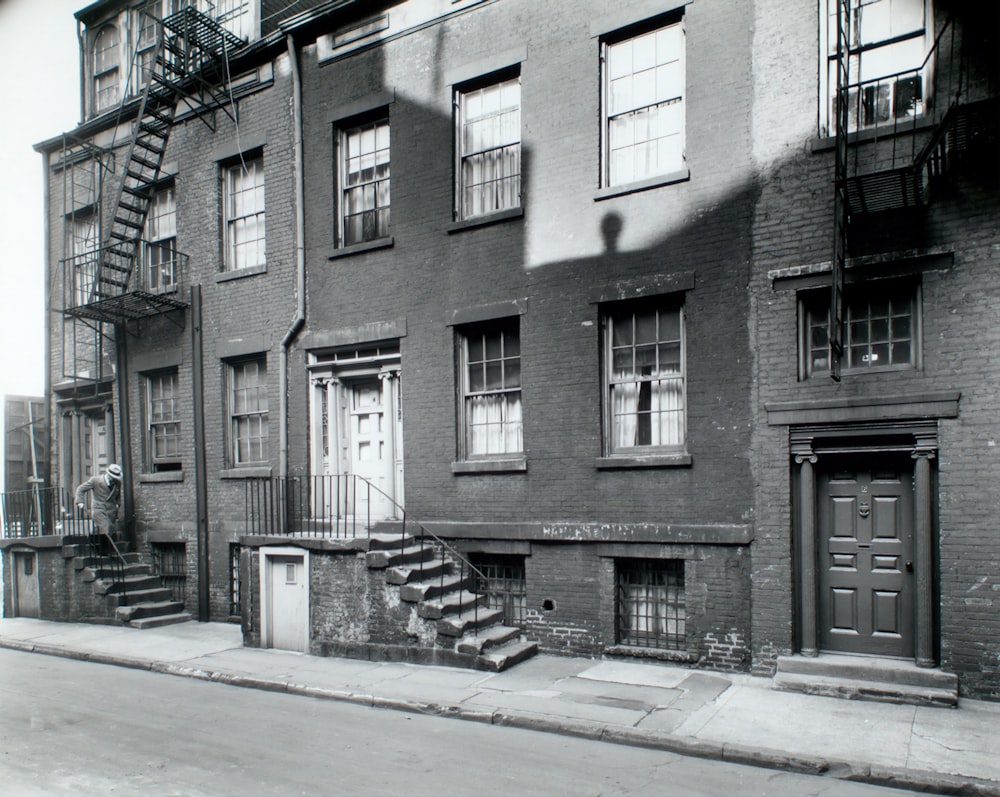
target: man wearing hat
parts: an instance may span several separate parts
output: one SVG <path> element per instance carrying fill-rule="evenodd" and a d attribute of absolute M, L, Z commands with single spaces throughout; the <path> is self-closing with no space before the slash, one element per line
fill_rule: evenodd
<path fill-rule="evenodd" d="M 121 490 L 123 474 L 121 467 L 117 464 L 109 464 L 104 474 L 91 477 L 76 489 L 75 500 L 79 509 L 85 509 L 85 493 L 91 492 L 91 517 L 99 533 L 112 535 L 116 528 L 121 496 Z"/>

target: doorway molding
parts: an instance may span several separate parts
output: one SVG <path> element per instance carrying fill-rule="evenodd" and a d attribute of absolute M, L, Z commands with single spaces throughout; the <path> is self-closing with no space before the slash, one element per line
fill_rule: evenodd
<path fill-rule="evenodd" d="M 817 621 L 818 613 L 817 489 L 816 472 L 818 462 L 834 455 L 852 453 L 908 453 L 914 461 L 913 491 L 914 507 L 914 656 L 917 667 L 934 667 L 934 578 L 932 464 L 938 453 L 938 421 L 921 419 L 846 423 L 806 424 L 789 428 L 790 453 L 796 467 L 797 493 L 794 497 L 797 513 L 795 528 L 798 556 L 795 563 L 799 570 L 801 590 L 797 603 L 800 635 L 799 647 L 801 655 L 814 656 L 819 654 Z"/>

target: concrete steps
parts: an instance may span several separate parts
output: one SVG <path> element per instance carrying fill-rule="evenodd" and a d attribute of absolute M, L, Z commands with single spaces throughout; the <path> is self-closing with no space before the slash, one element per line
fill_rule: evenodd
<path fill-rule="evenodd" d="M 824 653 L 815 657 L 797 656 L 782 656 L 778 658 L 776 673 L 771 683 L 774 689 L 841 698 L 926 706 L 955 707 L 958 702 L 958 677 L 938 669 L 917 667 L 911 660 Z"/>
<path fill-rule="evenodd" d="M 424 544 L 409 535 L 378 534 L 370 538 L 366 561 L 369 570 L 383 570 L 386 585 L 398 587 L 400 602 L 415 604 L 417 617 L 436 622 L 437 640 L 433 648 L 412 651 L 414 660 L 437 657 L 472 669 L 499 672 L 537 654 L 538 644 L 523 640 L 521 629 L 503 625 L 502 610 L 488 608 L 486 596 L 473 592 L 475 581 L 466 567 L 459 567 L 449 552 L 429 543 Z"/>

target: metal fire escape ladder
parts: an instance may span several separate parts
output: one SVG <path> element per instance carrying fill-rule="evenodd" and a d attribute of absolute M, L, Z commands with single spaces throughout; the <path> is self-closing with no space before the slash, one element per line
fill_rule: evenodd
<path fill-rule="evenodd" d="M 851 5 L 852 0 L 838 0 L 835 118 L 834 238 L 829 325 L 829 339 L 831 351 L 831 377 L 836 381 L 840 382 L 843 351 L 843 294 L 848 243 L 848 230 L 850 211 L 847 195 L 848 156 L 847 147 L 849 104 L 849 40 Z"/>
<path fill-rule="evenodd" d="M 216 22 L 189 5 L 162 21 L 155 61 L 144 87 L 129 143 L 109 229 L 97 259 L 87 304 L 67 311 L 79 317 L 101 321 L 116 322 L 186 307 L 186 303 L 175 295 L 141 290 L 134 280 L 137 261 L 141 254 L 141 240 L 179 103 L 183 101 L 199 117 L 216 107 L 224 107 L 225 95 L 217 88 L 228 76 L 228 56 L 244 43 Z"/>

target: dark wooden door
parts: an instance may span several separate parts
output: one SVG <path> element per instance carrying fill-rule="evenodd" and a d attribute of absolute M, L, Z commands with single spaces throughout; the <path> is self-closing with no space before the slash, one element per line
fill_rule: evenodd
<path fill-rule="evenodd" d="M 819 633 L 822 650 L 907 657 L 913 657 L 913 508 L 912 461 L 906 456 L 874 455 L 864 458 L 834 459 L 818 480 Z"/>

